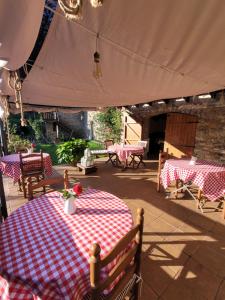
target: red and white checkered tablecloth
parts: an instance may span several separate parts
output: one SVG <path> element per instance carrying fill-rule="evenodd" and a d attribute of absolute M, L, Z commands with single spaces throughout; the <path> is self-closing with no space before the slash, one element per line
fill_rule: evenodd
<path fill-rule="evenodd" d="M 19 154 L 10 154 L 12 155 L 7 155 L 0 158 L 0 170 L 3 174 L 13 178 L 14 183 L 18 181 L 20 177 L 21 172 L 20 169 L 20 163 Z M 46 176 L 51 176 L 52 174 L 52 163 L 50 155 L 46 153 L 43 153 L 44 166 L 46 174 Z M 34 157 L 27 159 L 27 161 L 29 160 L 31 164 L 31 166 L 35 164 L 35 160 L 37 163 L 37 159 Z"/>
<path fill-rule="evenodd" d="M 170 159 L 167 160 L 161 173 L 161 178 L 164 188 L 167 188 L 172 181 L 179 179 L 183 180 L 185 182 L 191 181 L 195 184 L 202 190 L 204 194 L 209 200 L 214 201 L 223 195 L 223 191 L 225 188 L 225 166 L 214 162 L 210 162 L 202 160 L 197 160 L 196 165 L 190 165 L 190 160 L 184 159 Z"/>
<path fill-rule="evenodd" d="M 114 152 L 117 153 L 118 157 L 119 157 L 120 161 L 126 161 L 131 154 L 140 154 L 138 155 L 144 154 L 144 148 L 142 146 L 134 145 L 118 145 L 116 144 L 108 147 L 108 151 Z"/>
<path fill-rule="evenodd" d="M 89 189 L 76 199 L 76 212 L 72 215 L 65 214 L 63 209 L 64 203 L 58 192 L 53 192 L 35 199 L 13 212 L 1 226 L 0 231 L 1 235 L 0 254 L 0 294 L 2 300 L 35 299 L 46 299 L 50 300 L 65 299 L 82 299 L 89 289 L 89 251 L 93 242 L 98 242 L 102 248 L 101 256 L 106 255 L 112 248 L 133 226 L 132 216 L 130 210 L 122 200 L 111 194 L 101 191 Z M 102 276 L 106 276 L 114 265 L 115 261 L 105 269 Z"/>

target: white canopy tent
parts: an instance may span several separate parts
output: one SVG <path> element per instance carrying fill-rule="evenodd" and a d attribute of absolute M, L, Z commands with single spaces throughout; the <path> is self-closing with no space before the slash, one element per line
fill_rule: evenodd
<path fill-rule="evenodd" d="M 15 70 L 19 68 L 26 62 L 30 55 L 35 43 L 39 30 L 42 18 L 44 6 L 44 0 L 0 0 L 0 44 L 1 42 L 0 51 L 0 58 L 4 58 L 8 60 L 7 69 L 11 70 Z"/>
<path fill-rule="evenodd" d="M 141 0 L 137 1 L 123 0 L 105 0 L 102 7 L 94 9 L 88 1 L 83 1 L 83 19 L 78 21 L 68 21 L 61 10 L 57 9 L 44 44 L 34 65 L 23 84 L 22 94 L 24 103 L 55 106 L 76 107 L 90 107 L 119 106 L 147 102 L 159 99 L 165 99 L 195 95 L 225 88 L 225 41 L 224 37 L 225 29 L 225 2 L 221 0 L 157 0 Z M 102 77 L 95 79 L 93 75 L 94 63 L 94 53 L 97 49 L 99 53 Z M 16 10 L 14 5 L 11 10 Z"/>
<path fill-rule="evenodd" d="M 37 38 L 42 18 L 44 6 L 44 0 L 0 0 L 0 59 L 7 60 L 6 69 L 0 69 L 0 95 L 14 95 L 14 91 L 8 86 L 8 78 L 9 74 L 8 70 L 16 70 L 25 64 L 31 54 Z"/>

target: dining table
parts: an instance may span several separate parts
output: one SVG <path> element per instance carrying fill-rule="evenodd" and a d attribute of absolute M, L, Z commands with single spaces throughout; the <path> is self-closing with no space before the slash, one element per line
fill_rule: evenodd
<path fill-rule="evenodd" d="M 2 157 L 0 157 L 0 171 L 5 175 L 9 177 L 13 178 L 13 182 L 15 183 L 19 181 L 21 173 L 20 164 L 20 159 L 19 154 L 9 154 L 11 155 L 6 155 Z M 51 176 L 52 174 L 52 165 L 51 156 L 47 153 L 43 153 L 43 159 L 45 171 L 46 176 Z M 27 162 L 27 160 L 29 161 L 31 166 L 36 164 L 37 162 L 37 158 L 33 157 L 31 157 L 26 159 Z M 22 155 L 27 155 L 27 153 L 22 153 Z"/>
<path fill-rule="evenodd" d="M 76 209 L 75 213 L 70 215 L 64 212 L 64 201 L 59 191 L 45 194 L 27 203 L 12 213 L 0 227 L 1 240 L 0 249 L 0 294 L 1 300 L 31 299 L 35 300 L 44 299 L 52 300 L 62 299 L 66 300 L 72 299 L 81 300 L 87 295 L 90 289 L 89 251 L 93 243 L 99 243 L 101 249 L 101 257 L 104 257 L 133 226 L 133 221 L 131 212 L 127 206 L 121 199 L 114 195 L 104 191 L 92 189 L 87 189 L 75 200 Z M 104 268 L 102 276 L 107 276 L 119 259 L 119 255 L 114 261 Z"/>
<path fill-rule="evenodd" d="M 161 173 L 161 178 L 162 184 L 165 189 L 169 186 L 171 182 L 179 179 L 183 181 L 185 184 L 189 182 L 193 183 L 200 188 L 204 195 L 208 200 L 213 201 L 217 200 L 224 195 L 225 185 L 225 165 L 216 162 L 197 159 L 193 164 L 193 161 L 189 159 L 168 159 L 165 163 L 164 167 Z"/>
<path fill-rule="evenodd" d="M 124 165 L 125 168 L 127 165 L 128 158 L 133 154 L 143 155 L 144 153 L 144 148 L 143 146 L 135 145 L 113 144 L 115 145 L 112 145 L 107 148 L 109 150 L 107 151 L 113 152 L 117 154 L 119 159 Z"/>

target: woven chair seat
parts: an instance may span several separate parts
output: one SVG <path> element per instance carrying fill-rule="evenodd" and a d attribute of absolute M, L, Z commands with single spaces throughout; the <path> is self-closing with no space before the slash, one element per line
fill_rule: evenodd
<path fill-rule="evenodd" d="M 139 276 L 135 274 L 133 276 L 123 289 L 119 294 L 114 300 L 124 300 L 124 298 L 128 295 L 129 291 L 133 288 L 134 285 L 140 281 L 142 282 L 142 278 Z M 106 295 L 102 294 L 99 298 L 99 300 L 107 300 L 110 295 L 111 294 Z M 91 299 L 91 295 L 89 294 L 87 294 L 84 298 L 84 300 L 89 300 Z"/>

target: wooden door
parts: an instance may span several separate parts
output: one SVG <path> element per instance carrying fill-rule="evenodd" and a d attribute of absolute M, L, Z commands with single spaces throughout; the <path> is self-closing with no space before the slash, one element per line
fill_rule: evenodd
<path fill-rule="evenodd" d="M 126 113 L 124 113 L 124 143 L 127 144 L 137 144 L 137 142 L 141 140 L 142 131 L 142 127 L 141 124 L 137 123 L 133 118 Z"/>
<path fill-rule="evenodd" d="M 168 153 L 176 157 L 189 156 L 193 155 L 195 144 L 196 129 L 198 121 L 198 117 L 192 115 L 177 113 L 169 113 L 167 116 L 165 135 L 164 148 L 164 152 L 168 148 Z"/>

